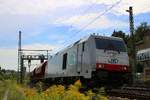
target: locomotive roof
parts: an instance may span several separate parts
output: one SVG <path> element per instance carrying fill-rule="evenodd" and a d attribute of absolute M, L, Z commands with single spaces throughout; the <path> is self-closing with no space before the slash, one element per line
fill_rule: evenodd
<path fill-rule="evenodd" d="M 116 37 L 111 36 L 111 37 L 106 36 L 94 35 L 90 35 L 86 36 L 75 42 L 74 44 L 78 44 L 84 42 L 90 38 L 90 37 L 99 38 L 109 39 L 118 40 L 124 40 L 122 38 Z M 72 45 L 71 44 L 71 46 L 72 46 Z"/>
<path fill-rule="evenodd" d="M 75 45 L 78 44 L 82 43 L 86 41 L 90 38 L 92 37 L 95 38 L 100 38 L 109 39 L 118 40 L 122 41 L 124 39 L 117 37 L 115 37 L 111 36 L 113 37 L 104 36 L 96 35 L 92 34 L 87 36 L 86 36 L 75 42 L 65 48 L 54 54 L 55 55 L 59 54 L 58 53 L 63 51 L 69 48 L 70 48 Z"/>
<path fill-rule="evenodd" d="M 124 40 L 122 38 L 116 37 L 110 36 L 112 37 L 105 36 L 95 35 L 91 35 L 94 36 L 96 38 L 101 38 L 106 39 L 119 40 Z"/>

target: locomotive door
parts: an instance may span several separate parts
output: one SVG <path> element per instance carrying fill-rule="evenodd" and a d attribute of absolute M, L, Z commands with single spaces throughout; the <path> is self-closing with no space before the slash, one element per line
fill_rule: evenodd
<path fill-rule="evenodd" d="M 82 44 L 78 44 L 77 47 L 77 72 L 80 74 L 82 71 L 82 65 L 83 55 L 82 48 Z"/>

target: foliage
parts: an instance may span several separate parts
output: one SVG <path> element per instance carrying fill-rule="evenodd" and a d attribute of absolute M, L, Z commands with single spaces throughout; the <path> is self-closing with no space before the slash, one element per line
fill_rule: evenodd
<path fill-rule="evenodd" d="M 15 81 L 11 80 L 2 80 L 4 81 L 0 81 L 0 100 L 2 100 L 4 96 L 4 95 L 6 92 L 7 90 L 8 92 L 7 98 L 8 97 L 7 99 L 10 100 L 24 100 L 24 97 L 23 96 L 16 88 L 17 85 Z"/>
<path fill-rule="evenodd" d="M 13 70 L 8 70 L 2 69 L 0 68 L 1 69 L 0 72 L 0 80 L 10 80 L 8 79 L 12 80 L 16 80 L 17 76 L 17 72 Z"/>
<path fill-rule="evenodd" d="M 136 28 L 134 33 L 135 41 L 137 42 L 141 40 L 143 40 L 143 36 L 146 34 L 150 34 L 150 26 L 145 22 L 142 23 Z M 128 46 L 129 47 L 131 47 L 131 39 L 133 38 L 122 31 L 115 31 L 114 29 L 114 33 L 113 31 L 112 36 L 123 38 L 123 39 Z"/>
<path fill-rule="evenodd" d="M 112 36 L 117 37 L 118 37 L 122 38 L 125 42 L 127 44 L 129 37 L 130 36 L 126 35 L 123 31 L 115 31 L 115 29 L 112 35 Z"/>
<path fill-rule="evenodd" d="M 145 22 L 142 23 L 136 28 L 135 33 L 135 41 L 137 42 L 141 40 L 143 40 L 144 33 L 145 34 L 150 34 L 150 26 Z"/>
<path fill-rule="evenodd" d="M 6 84 L 5 85 L 3 81 L 0 81 L 0 100 L 2 100 L 5 90 Z"/>
<path fill-rule="evenodd" d="M 7 83 L 7 89 L 9 90 L 8 95 L 8 100 L 25 100 L 25 99 L 21 92 L 16 89 L 17 85 L 16 81 L 12 80 L 9 80 Z"/>
<path fill-rule="evenodd" d="M 45 91 L 41 92 L 40 91 L 39 93 L 37 88 L 30 89 L 32 88 L 25 87 L 23 86 L 19 86 L 16 88 L 20 91 L 22 91 L 23 95 L 24 95 L 26 100 L 90 100 L 94 98 L 94 99 L 99 100 L 108 100 L 107 97 L 100 94 L 96 94 L 91 91 L 93 90 L 90 90 L 85 93 L 84 94 L 79 92 L 79 90 L 82 86 L 81 82 L 79 80 L 77 81 L 72 85 L 71 85 L 66 89 L 64 86 L 60 85 L 54 85 L 50 87 Z"/>
<path fill-rule="evenodd" d="M 135 30 L 134 34 L 135 42 L 139 42 L 139 41 L 143 40 L 144 35 L 146 34 L 150 34 L 150 26 L 145 22 L 144 22 L 140 24 Z M 124 31 L 114 31 L 112 34 L 112 36 L 123 38 L 123 39 L 127 45 L 128 51 L 129 54 L 133 54 L 134 49 L 133 51 L 132 48 L 132 39 L 131 35 L 128 35 L 123 32 Z"/>
<path fill-rule="evenodd" d="M 142 73 L 143 71 L 144 65 L 140 64 L 142 63 L 137 63 L 137 71 L 138 73 Z"/>

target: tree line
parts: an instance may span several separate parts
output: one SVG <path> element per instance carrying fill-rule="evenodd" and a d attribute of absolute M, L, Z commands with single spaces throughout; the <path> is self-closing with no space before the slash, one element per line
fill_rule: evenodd
<path fill-rule="evenodd" d="M 147 22 L 143 22 L 138 26 L 136 27 L 134 31 L 134 36 L 133 34 L 135 41 L 135 43 L 137 43 L 142 40 L 143 40 L 144 35 L 146 34 L 150 34 L 150 24 L 149 26 Z M 127 34 L 124 32 L 120 30 L 118 31 L 114 30 L 114 33 L 113 31 L 112 36 L 117 37 L 118 37 L 122 38 L 125 42 L 127 46 L 128 54 L 132 56 L 133 52 L 132 54 L 133 51 L 132 50 L 132 42 L 131 38 L 132 40 L 132 36 L 128 34 Z M 139 63 L 137 63 L 137 72 L 143 72 L 143 66 Z"/>
<path fill-rule="evenodd" d="M 17 72 L 13 70 L 9 70 L 3 69 L 0 67 L 0 81 L 8 79 L 16 79 L 17 77 Z"/>

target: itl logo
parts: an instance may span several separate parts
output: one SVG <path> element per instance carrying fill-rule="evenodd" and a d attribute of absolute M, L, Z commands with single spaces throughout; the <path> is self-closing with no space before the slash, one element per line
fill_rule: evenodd
<path fill-rule="evenodd" d="M 118 59 L 114 58 L 115 59 L 108 59 L 108 63 L 114 64 L 118 63 Z"/>

